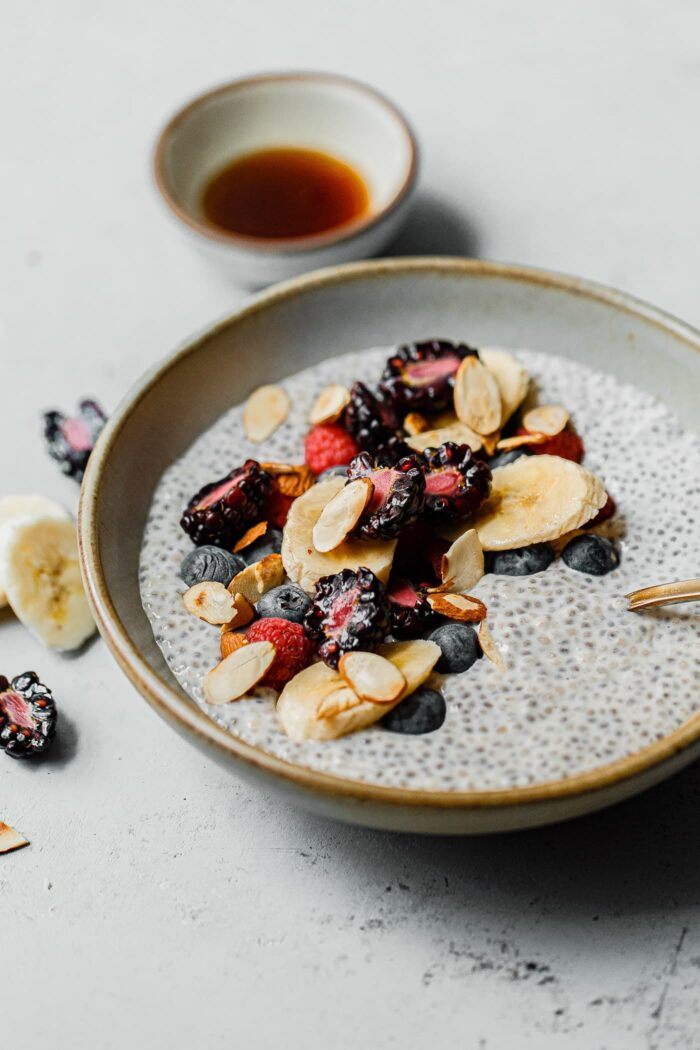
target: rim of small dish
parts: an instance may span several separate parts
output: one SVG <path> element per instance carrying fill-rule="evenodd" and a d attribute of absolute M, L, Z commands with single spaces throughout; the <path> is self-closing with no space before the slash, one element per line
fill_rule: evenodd
<path fill-rule="evenodd" d="M 154 149 L 152 166 L 155 183 L 162 198 L 173 214 L 192 230 L 208 240 L 261 254 L 270 253 L 295 255 L 350 241 L 383 221 L 405 201 L 415 186 L 418 171 L 419 151 L 415 135 L 407 119 L 394 103 L 376 89 L 352 77 L 321 71 L 281 71 L 257 74 L 235 79 L 197 95 L 175 112 L 160 131 Z M 321 233 L 295 237 L 277 237 L 263 238 L 232 232 L 197 219 L 190 211 L 180 205 L 171 192 L 164 161 L 164 154 L 171 136 L 183 120 L 202 105 L 217 96 L 260 83 L 295 82 L 304 80 L 345 85 L 368 96 L 386 110 L 401 129 L 408 143 L 409 159 L 402 183 L 389 201 L 380 209 Z"/>
<path fill-rule="evenodd" d="M 278 757 L 231 734 L 208 717 L 190 698 L 180 695 L 151 668 L 132 641 L 112 602 L 101 565 L 98 534 L 100 486 L 113 446 L 137 405 L 164 375 L 218 331 L 261 312 L 272 305 L 325 286 L 368 277 L 378 279 L 393 274 L 417 271 L 476 277 L 499 277 L 538 285 L 599 301 L 653 324 L 700 353 L 700 332 L 677 318 L 630 295 L 587 280 L 524 266 L 458 258 L 417 257 L 343 264 L 293 278 L 257 295 L 249 304 L 194 336 L 153 369 L 128 393 L 109 420 L 88 463 L 81 490 L 78 525 L 81 562 L 85 584 L 99 628 L 119 666 L 142 695 L 161 716 L 217 752 L 301 787 L 329 796 L 415 808 L 466 809 L 513 806 L 562 799 L 598 791 L 657 766 L 700 740 L 700 710 L 665 737 L 623 758 L 570 777 L 513 788 L 466 791 L 396 788 L 326 773 Z"/>

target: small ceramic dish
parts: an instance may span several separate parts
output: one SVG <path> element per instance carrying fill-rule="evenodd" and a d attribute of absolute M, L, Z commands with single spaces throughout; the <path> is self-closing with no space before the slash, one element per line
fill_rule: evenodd
<path fill-rule="evenodd" d="M 149 703 L 187 738 L 233 770 L 316 812 L 376 827 L 440 833 L 478 833 L 526 827 L 572 817 L 624 799 L 666 777 L 700 755 L 700 699 L 697 695 L 697 623 L 682 612 L 630 613 L 623 606 L 631 578 L 644 575 L 651 561 L 689 563 L 699 500 L 686 481 L 698 458 L 697 440 L 684 429 L 696 426 L 700 368 L 700 333 L 625 295 L 581 281 L 533 270 L 467 260 L 414 259 L 357 264 L 308 275 L 271 290 L 191 342 L 147 375 L 113 414 L 93 454 L 82 487 L 80 538 L 85 579 L 100 629 L 122 668 Z M 178 683 L 155 640 L 138 585 L 144 524 L 165 472 L 224 414 L 262 382 L 286 382 L 303 368 L 339 371 L 348 364 L 330 358 L 351 348 L 385 346 L 430 334 L 461 336 L 478 345 L 537 348 L 529 357 L 544 382 L 558 374 L 581 421 L 592 459 L 600 463 L 630 527 L 619 575 L 565 581 L 577 594 L 569 606 L 572 665 L 552 672 L 554 625 L 548 630 L 546 592 L 556 575 L 506 583 L 492 626 L 514 639 L 508 620 L 527 627 L 521 638 L 537 638 L 551 649 L 527 654 L 511 644 L 516 675 L 502 678 L 486 664 L 469 672 L 465 696 L 448 703 L 449 719 L 438 733 L 410 739 L 379 730 L 320 744 L 294 745 L 280 733 L 259 734 L 266 725 L 251 706 L 249 723 L 236 730 L 213 721 Z M 161 558 L 153 572 L 178 590 L 181 492 L 167 504 Z M 620 643 L 609 662 L 601 658 L 595 630 L 612 615 Z M 157 634 L 178 618 L 173 603 L 149 611 Z M 513 776 L 502 774 L 501 758 L 512 761 Z M 529 586 L 534 588 L 526 614 L 521 599 Z M 649 446 L 648 473 L 637 461 Z M 654 478 L 654 499 L 649 499 L 648 478 Z M 685 502 L 667 496 L 685 490 Z M 413 781 L 403 775 L 417 764 Z"/>
<path fill-rule="evenodd" d="M 153 162 L 156 185 L 179 229 L 234 279 L 251 287 L 283 279 L 319 267 L 368 257 L 379 253 L 397 233 L 405 220 L 416 181 L 418 157 L 415 138 L 405 119 L 389 101 L 368 86 L 343 76 L 319 73 L 281 73 L 243 78 L 198 96 L 174 115 L 158 137 Z M 232 160 L 262 149 L 294 147 L 323 151 L 347 163 L 363 178 L 370 196 L 369 210 L 357 219 L 320 234 L 290 238 L 262 238 L 246 236 L 218 228 L 204 218 L 201 195 L 212 176 Z"/>

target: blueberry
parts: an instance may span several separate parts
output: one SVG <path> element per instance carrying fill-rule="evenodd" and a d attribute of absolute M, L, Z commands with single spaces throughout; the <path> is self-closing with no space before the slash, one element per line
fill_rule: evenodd
<path fill-rule="evenodd" d="M 240 551 L 240 555 L 244 560 L 246 564 L 253 564 L 269 554 L 281 552 L 282 538 L 282 534 L 280 530 L 274 529 L 268 529 L 260 538 Z"/>
<path fill-rule="evenodd" d="M 336 476 L 340 476 L 347 478 L 348 469 L 347 465 L 336 465 L 328 468 L 321 473 L 317 478 L 317 482 L 324 481 Z"/>
<path fill-rule="evenodd" d="M 494 457 L 489 461 L 489 465 L 492 470 L 496 468 L 504 466 L 515 461 L 523 456 L 531 455 L 527 449 L 521 447 L 502 452 Z"/>
<path fill-rule="evenodd" d="M 442 654 L 436 665 L 435 670 L 441 673 L 461 673 L 469 669 L 481 655 L 481 651 L 475 630 L 467 624 L 450 623 L 442 625 L 434 630 L 428 635 L 428 639 L 434 642 L 440 647 Z"/>
<path fill-rule="evenodd" d="M 233 577 L 246 566 L 242 558 L 223 549 L 215 546 L 205 545 L 191 550 L 182 561 L 180 568 L 180 576 L 188 586 L 204 581 L 214 581 L 219 582 L 227 586 Z"/>
<path fill-rule="evenodd" d="M 595 534 L 577 536 L 569 542 L 562 552 L 562 558 L 565 564 L 570 568 L 583 573 L 599 576 L 604 575 L 618 567 L 620 559 L 618 552 L 614 545 L 610 540 Z"/>
<path fill-rule="evenodd" d="M 419 687 L 385 716 L 382 723 L 386 729 L 393 732 L 416 735 L 432 732 L 440 728 L 446 718 L 446 704 L 443 695 L 438 691 L 425 687 Z"/>
<path fill-rule="evenodd" d="M 491 553 L 488 559 L 488 571 L 496 574 L 514 576 L 525 576 L 545 570 L 554 559 L 554 551 L 548 543 L 538 543 L 527 547 Z"/>
<path fill-rule="evenodd" d="M 257 611 L 260 616 L 266 618 L 273 617 L 287 620 L 296 623 L 302 623 L 311 605 L 311 601 L 301 588 L 292 584 L 282 584 L 263 595 L 257 603 Z"/>

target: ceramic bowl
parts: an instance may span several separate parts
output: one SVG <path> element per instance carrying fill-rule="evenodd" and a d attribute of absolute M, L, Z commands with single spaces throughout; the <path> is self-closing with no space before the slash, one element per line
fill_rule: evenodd
<path fill-rule="evenodd" d="M 430 258 L 355 264 L 312 274 L 267 291 L 238 312 L 189 342 L 146 376 L 114 412 L 90 460 L 82 490 L 79 530 L 85 580 L 101 632 L 123 670 L 154 709 L 184 736 L 238 774 L 318 813 L 375 827 L 438 833 L 476 833 L 526 827 L 572 817 L 621 800 L 663 779 L 700 755 L 700 712 L 677 728 L 627 757 L 563 779 L 523 787 L 485 791 L 405 790 L 319 771 L 279 757 L 241 740 L 212 721 L 180 688 L 157 647 L 139 597 L 138 564 L 142 532 L 155 487 L 165 469 L 228 408 L 261 382 L 272 382 L 350 348 L 398 343 L 409 333 L 467 333 L 474 344 L 530 345 L 592 366 L 661 397 L 690 429 L 696 428 L 700 369 L 700 333 L 658 311 L 623 294 L 581 281 L 534 270 L 474 261 Z"/>
<path fill-rule="evenodd" d="M 240 79 L 199 96 L 175 114 L 158 137 L 154 158 L 155 183 L 179 229 L 236 281 L 252 287 L 280 280 L 320 267 L 365 258 L 379 253 L 399 231 L 406 218 L 417 175 L 417 147 L 412 131 L 398 110 L 375 90 L 343 76 L 315 73 L 280 73 Z M 204 220 L 201 205 L 202 192 L 212 175 L 233 159 L 258 150 L 286 145 L 323 151 L 342 159 L 362 175 L 368 187 L 371 202 L 369 214 L 326 233 L 306 237 L 264 239 L 239 235 L 215 227 Z"/>

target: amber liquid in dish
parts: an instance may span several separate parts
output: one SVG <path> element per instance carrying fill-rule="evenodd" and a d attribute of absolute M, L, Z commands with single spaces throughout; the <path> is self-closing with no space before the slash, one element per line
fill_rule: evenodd
<path fill-rule="evenodd" d="M 354 169 L 339 159 L 320 151 L 296 148 L 273 148 L 259 151 L 235 160 L 217 173 L 205 189 L 202 200 L 203 214 L 209 223 L 230 232 L 265 239 L 302 237 L 326 232 L 358 219 L 369 210 L 370 198 L 366 183 Z"/>

